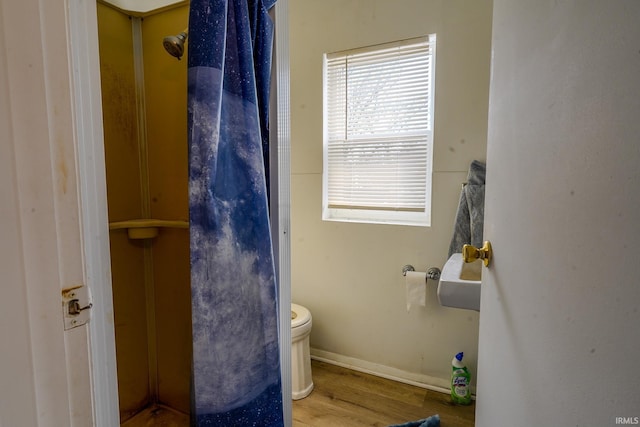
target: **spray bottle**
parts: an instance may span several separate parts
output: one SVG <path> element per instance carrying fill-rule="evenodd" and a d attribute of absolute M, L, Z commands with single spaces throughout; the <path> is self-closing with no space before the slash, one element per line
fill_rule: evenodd
<path fill-rule="evenodd" d="M 453 358 L 452 363 L 451 386 L 451 396 L 454 403 L 466 405 L 471 403 L 470 381 L 471 377 L 469 372 L 465 365 L 462 362 L 463 356 L 463 352 L 460 352 Z"/>

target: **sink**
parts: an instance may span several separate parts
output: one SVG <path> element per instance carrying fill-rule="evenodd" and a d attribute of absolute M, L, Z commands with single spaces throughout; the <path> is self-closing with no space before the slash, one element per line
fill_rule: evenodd
<path fill-rule="evenodd" d="M 464 263 L 461 253 L 454 253 L 446 262 L 442 270 L 437 291 L 438 299 L 441 305 L 450 307 L 480 311 L 480 299 L 482 264 L 482 260 L 477 260 L 471 263 Z"/>

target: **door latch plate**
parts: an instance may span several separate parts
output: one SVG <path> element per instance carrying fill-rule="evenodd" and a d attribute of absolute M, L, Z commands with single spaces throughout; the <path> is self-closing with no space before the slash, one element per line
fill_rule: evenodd
<path fill-rule="evenodd" d="M 92 306 L 90 295 L 87 287 L 83 285 L 78 285 L 73 287 L 62 289 L 62 311 L 64 322 L 64 329 L 67 330 L 86 324 L 90 318 L 90 310 Z"/>

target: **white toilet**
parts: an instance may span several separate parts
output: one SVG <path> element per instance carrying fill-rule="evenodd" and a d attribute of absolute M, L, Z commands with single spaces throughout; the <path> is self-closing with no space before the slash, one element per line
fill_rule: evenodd
<path fill-rule="evenodd" d="M 292 351 L 291 355 L 292 377 L 292 399 L 297 400 L 308 396 L 313 389 L 310 354 L 309 337 L 312 325 L 312 319 L 310 311 L 305 307 L 295 304 L 291 304 L 291 323 Z"/>

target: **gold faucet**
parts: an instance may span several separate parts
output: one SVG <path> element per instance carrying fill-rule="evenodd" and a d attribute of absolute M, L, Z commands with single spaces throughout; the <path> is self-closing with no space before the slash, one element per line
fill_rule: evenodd
<path fill-rule="evenodd" d="M 492 257 L 492 249 L 490 241 L 485 241 L 482 248 L 477 248 L 469 244 L 465 244 L 462 249 L 463 259 L 465 263 L 470 263 L 478 259 L 483 260 L 485 266 L 489 266 L 490 261 Z"/>

